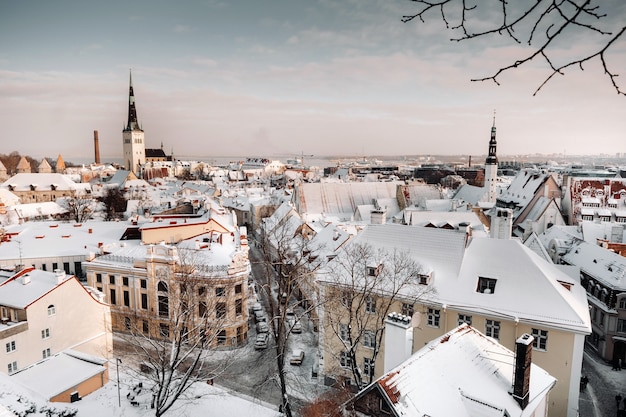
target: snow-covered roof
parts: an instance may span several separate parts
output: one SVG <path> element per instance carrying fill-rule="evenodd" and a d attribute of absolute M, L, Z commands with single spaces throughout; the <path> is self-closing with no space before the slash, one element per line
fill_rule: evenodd
<path fill-rule="evenodd" d="M 626 258 L 614 252 L 597 245 L 584 241 L 575 241 L 567 254 L 563 255 L 562 259 L 568 264 L 578 266 L 582 271 L 592 277 L 591 278 L 604 284 L 605 286 L 619 290 L 626 290 Z"/>
<path fill-rule="evenodd" d="M 62 272 L 58 273 L 29 268 L 17 274 L 12 278 L 0 284 L 0 305 L 20 309 L 24 309 L 41 297 L 54 289 L 62 283 L 73 277 Z"/>
<path fill-rule="evenodd" d="M 40 395 L 45 399 L 49 399 L 70 389 L 96 375 L 103 373 L 106 369 L 104 365 L 107 361 L 101 358 L 89 357 L 86 355 L 71 351 L 65 351 L 48 358 L 24 369 L 17 373 L 12 375 L 11 379 L 15 381 Z"/>
<path fill-rule="evenodd" d="M 453 198 L 456 200 L 460 200 L 468 202 L 473 205 L 475 205 L 479 202 L 487 200 L 488 195 L 488 191 L 485 187 L 480 187 L 468 184 L 465 184 L 459 187 Z"/>
<path fill-rule="evenodd" d="M 466 250 L 458 277 L 449 279 L 437 279 L 438 302 L 469 311 L 476 311 L 529 323 L 540 322 L 546 326 L 565 329 L 586 334 L 590 332 L 590 320 L 585 289 L 575 280 L 551 263 L 547 262 L 516 239 L 473 238 Z M 491 293 L 482 293 L 477 290 L 480 278 L 496 279 L 495 290 Z M 566 289 L 560 282 L 570 284 L 570 290 Z"/>
<path fill-rule="evenodd" d="M 28 191 L 31 189 L 31 185 L 37 185 L 37 190 L 51 190 L 53 183 L 56 187 L 56 190 L 60 191 L 73 190 L 77 189 L 77 184 L 71 180 L 68 176 L 57 173 L 18 173 L 5 181 L 4 183 L 0 184 L 1 188 L 8 188 L 10 184 L 14 189 L 14 191 Z"/>
<path fill-rule="evenodd" d="M 17 196 L 6 188 L 2 187 L 0 187 L 0 203 L 4 204 L 6 206 L 10 206 L 18 204 L 20 200 L 18 196 Z"/>
<path fill-rule="evenodd" d="M 298 185 L 294 197 L 294 203 L 299 213 L 317 214 L 322 213 L 349 218 L 355 211 L 357 206 L 367 204 L 372 204 L 375 199 L 391 199 L 396 198 L 396 193 L 397 183 L 391 182 L 360 182 L 338 183 L 326 182 L 328 183 L 303 183 Z"/>
<path fill-rule="evenodd" d="M 10 236 L 10 240 L 0 245 L 0 264 L 6 264 L 5 260 L 10 260 L 59 257 L 64 256 L 74 256 L 78 255 L 87 256 L 91 253 L 99 253 L 101 242 L 103 246 L 118 245 L 128 227 L 133 227 L 130 222 L 107 222 L 94 220 L 85 223 L 63 222 L 26 222 L 20 225 L 6 226 L 6 233 Z M 138 243 L 140 241 L 128 241 L 127 244 Z"/>
<path fill-rule="evenodd" d="M 524 169 L 519 172 L 508 187 L 496 198 L 499 200 L 509 204 L 514 203 L 518 209 L 523 209 L 533 198 L 536 192 L 540 187 L 545 182 L 551 177 L 550 173 L 532 169 Z"/>
<path fill-rule="evenodd" d="M 583 220 L 578 223 L 582 228 L 582 232 L 584 240 L 592 244 L 597 244 L 598 239 L 611 241 L 619 243 L 622 242 L 626 242 L 626 228 L 622 223 L 608 222 L 599 222 Z"/>
<path fill-rule="evenodd" d="M 444 335 L 432 341 L 415 353 L 406 361 L 374 382 L 392 399 L 397 415 L 412 416 L 499 417 L 506 415 L 513 417 L 530 416 L 546 397 L 548 392 L 556 384 L 556 379 L 537 365 L 531 363 L 529 387 L 529 405 L 523 410 L 510 393 L 513 384 L 514 366 L 514 353 L 494 340 L 489 338 L 470 326 L 463 324 Z"/>

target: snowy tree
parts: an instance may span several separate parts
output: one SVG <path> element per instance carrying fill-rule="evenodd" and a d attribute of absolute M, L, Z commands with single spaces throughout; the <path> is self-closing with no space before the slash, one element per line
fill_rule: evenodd
<path fill-rule="evenodd" d="M 71 219 L 78 223 L 82 223 L 90 218 L 95 210 L 97 203 L 91 196 L 84 191 L 79 190 L 72 196 L 63 198 L 58 200 L 59 205 L 68 210 L 68 214 Z"/>

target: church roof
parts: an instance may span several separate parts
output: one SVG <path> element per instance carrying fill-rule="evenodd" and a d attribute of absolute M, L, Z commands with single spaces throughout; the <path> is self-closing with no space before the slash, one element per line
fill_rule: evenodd
<path fill-rule="evenodd" d="M 40 172 L 44 172 L 48 173 L 52 171 L 52 168 L 46 158 L 43 158 L 41 162 L 38 167 L 38 171 Z"/>
<path fill-rule="evenodd" d="M 26 158 L 27 157 L 22 156 L 18 164 L 16 169 L 19 171 L 25 172 L 24 171 L 30 172 L 31 168 L 30 164 Z"/>
<path fill-rule="evenodd" d="M 56 170 L 59 174 L 60 173 L 66 169 L 66 166 L 63 158 L 61 154 L 59 154 L 57 159 L 56 166 Z"/>

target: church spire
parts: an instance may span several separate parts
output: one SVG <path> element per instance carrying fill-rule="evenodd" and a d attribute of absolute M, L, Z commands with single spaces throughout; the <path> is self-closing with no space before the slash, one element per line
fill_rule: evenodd
<path fill-rule="evenodd" d="M 132 131 L 137 130 L 142 131 L 142 130 L 138 122 L 135 104 L 135 100 L 134 96 L 132 80 L 132 72 L 130 72 L 129 95 L 128 120 L 125 131 Z"/>
<path fill-rule="evenodd" d="M 497 164 L 496 148 L 497 144 L 496 139 L 495 113 L 495 110 L 494 110 L 493 120 L 493 124 L 491 130 L 491 138 L 489 144 L 489 150 L 488 155 L 486 159 L 486 164 Z"/>

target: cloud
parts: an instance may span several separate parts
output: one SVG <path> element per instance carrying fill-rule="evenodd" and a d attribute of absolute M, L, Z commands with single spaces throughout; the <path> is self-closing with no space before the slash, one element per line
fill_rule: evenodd
<path fill-rule="evenodd" d="M 188 32 L 190 31 L 190 27 L 186 25 L 178 24 L 177 24 L 173 27 L 173 31 L 176 33 L 183 33 Z"/>

